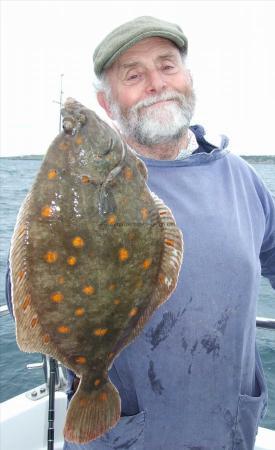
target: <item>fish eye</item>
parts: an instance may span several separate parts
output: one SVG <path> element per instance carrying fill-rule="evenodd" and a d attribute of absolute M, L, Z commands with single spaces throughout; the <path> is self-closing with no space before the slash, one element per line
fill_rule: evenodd
<path fill-rule="evenodd" d="M 112 138 L 111 139 L 110 143 L 107 149 L 103 152 L 102 153 L 102 154 L 100 155 L 105 156 L 110 153 L 113 148 L 114 142 Z"/>

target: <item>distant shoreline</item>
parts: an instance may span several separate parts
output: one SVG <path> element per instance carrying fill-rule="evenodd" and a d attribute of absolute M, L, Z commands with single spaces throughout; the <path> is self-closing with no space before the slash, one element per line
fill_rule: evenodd
<path fill-rule="evenodd" d="M 4 159 L 19 160 L 42 160 L 45 155 L 20 155 L 18 156 L 1 156 L 0 159 Z"/>
<path fill-rule="evenodd" d="M 274 164 L 275 166 L 275 155 L 240 155 L 243 159 L 251 163 L 263 163 Z M 41 160 L 43 159 L 45 155 L 23 155 L 21 156 L 1 156 L 0 159 L 23 160 Z"/>

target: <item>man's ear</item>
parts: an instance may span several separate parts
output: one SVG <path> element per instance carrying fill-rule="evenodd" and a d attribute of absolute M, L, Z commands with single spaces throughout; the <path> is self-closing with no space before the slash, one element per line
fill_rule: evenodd
<path fill-rule="evenodd" d="M 109 103 L 106 97 L 106 95 L 104 91 L 99 91 L 97 94 L 97 99 L 100 106 L 104 109 L 107 114 L 109 118 L 113 119 L 113 115 L 111 111 Z"/>
<path fill-rule="evenodd" d="M 193 77 L 191 72 L 190 69 L 187 69 L 187 75 L 189 79 L 191 85 L 193 88 Z"/>

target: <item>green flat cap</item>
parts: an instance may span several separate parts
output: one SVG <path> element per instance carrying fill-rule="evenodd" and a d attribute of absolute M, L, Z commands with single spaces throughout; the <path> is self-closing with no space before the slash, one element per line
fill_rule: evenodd
<path fill-rule="evenodd" d="M 187 54 L 188 43 L 187 39 L 178 25 L 149 16 L 142 16 L 123 24 L 115 29 L 105 37 L 95 50 L 93 56 L 95 74 L 99 77 L 104 69 L 108 67 L 113 63 L 115 59 L 128 49 L 141 40 L 150 37 L 162 37 L 173 41 L 179 48 L 184 50 Z"/>

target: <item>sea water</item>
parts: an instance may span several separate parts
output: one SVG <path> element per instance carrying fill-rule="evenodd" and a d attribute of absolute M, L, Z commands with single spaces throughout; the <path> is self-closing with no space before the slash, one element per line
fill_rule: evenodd
<path fill-rule="evenodd" d="M 1 252 L 0 271 L 0 304 L 5 304 L 5 282 L 6 264 L 8 256 L 10 241 L 19 207 L 27 193 L 41 164 L 41 160 L 33 159 L 16 159 L 0 158 L 1 195 L 0 200 L 0 248 Z M 8 314 L 0 319 L 0 377 L 1 382 L 0 401 L 4 401 L 27 390 L 44 383 L 43 373 L 41 369 L 29 371 L 25 368 L 27 364 L 41 361 L 41 356 L 37 354 L 29 354 L 20 352 L 16 343 L 14 322 Z M 265 330 L 257 330 L 257 341 L 263 364 L 269 392 L 269 406 L 268 411 L 261 425 L 275 430 L 275 331 Z M 258 316 L 275 318 L 275 293 L 266 279 L 262 279 L 258 308 Z M 253 164 L 267 186 L 275 198 L 275 164 Z"/>

